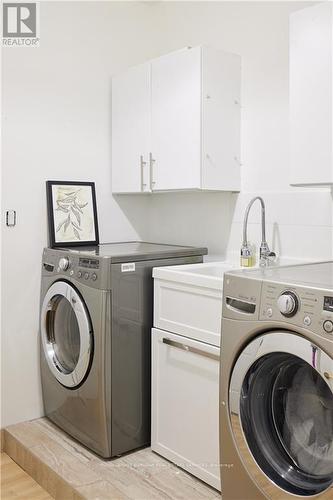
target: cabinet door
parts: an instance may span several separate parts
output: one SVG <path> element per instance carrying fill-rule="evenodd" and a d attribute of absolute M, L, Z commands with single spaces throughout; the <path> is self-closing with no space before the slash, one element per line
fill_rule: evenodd
<path fill-rule="evenodd" d="M 185 49 L 167 55 L 152 61 L 152 151 L 153 155 L 152 170 L 152 184 L 153 190 L 197 189 L 201 187 L 201 47 L 192 49 Z"/>
<path fill-rule="evenodd" d="M 312 185 L 329 184 L 333 182 L 332 150 L 332 108 L 333 104 L 332 85 L 332 59 L 333 55 L 332 46 L 332 30 L 333 8 L 331 2 L 325 2 L 293 13 L 290 20 L 290 143 L 291 165 L 291 185 Z"/>
<path fill-rule="evenodd" d="M 152 440 L 151 447 L 155 451 L 214 487 L 220 489 L 219 445 L 219 360 L 220 348 L 157 329 L 152 329 Z"/>
<path fill-rule="evenodd" d="M 133 68 L 120 75 L 114 77 L 112 81 L 112 192 L 117 193 L 133 193 L 150 191 L 148 160 L 150 141 L 150 111 L 151 107 L 150 72 L 150 62 Z"/>
<path fill-rule="evenodd" d="M 202 65 L 202 84 L 203 94 L 202 98 L 203 116 L 203 139 L 202 162 L 202 188 L 209 190 L 240 191 L 240 107 L 241 83 L 241 58 L 237 55 L 206 47 L 203 50 Z"/>

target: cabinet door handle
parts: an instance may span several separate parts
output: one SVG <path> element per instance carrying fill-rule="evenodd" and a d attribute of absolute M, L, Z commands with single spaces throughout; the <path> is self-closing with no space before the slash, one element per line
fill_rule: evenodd
<path fill-rule="evenodd" d="M 151 152 L 149 153 L 149 157 L 150 175 L 150 186 L 151 190 L 153 190 L 153 186 L 157 183 L 153 180 L 153 167 L 155 163 L 156 160 L 153 157 Z"/>
<path fill-rule="evenodd" d="M 141 174 L 140 172 L 141 178 L 141 191 L 144 191 L 144 187 L 148 184 L 144 183 L 144 168 L 148 162 L 144 161 L 143 155 L 141 155 L 140 158 L 140 168 Z"/>
<path fill-rule="evenodd" d="M 216 354 L 211 353 L 195 347 L 190 346 L 186 344 L 172 340 L 168 338 L 163 338 L 162 341 L 165 344 L 172 347 L 189 352 L 191 352 L 213 360 L 218 361 L 220 360 L 220 356 Z"/>

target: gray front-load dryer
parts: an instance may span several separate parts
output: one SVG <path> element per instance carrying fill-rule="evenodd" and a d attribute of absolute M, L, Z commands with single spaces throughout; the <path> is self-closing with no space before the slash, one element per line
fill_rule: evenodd
<path fill-rule="evenodd" d="M 65 249 L 45 249 L 43 254 L 40 315 L 41 375 L 45 414 L 56 424 L 79 441 L 103 457 L 111 457 L 150 444 L 150 336 L 153 312 L 153 294 L 152 267 L 200 262 L 207 249 L 134 242 Z"/>

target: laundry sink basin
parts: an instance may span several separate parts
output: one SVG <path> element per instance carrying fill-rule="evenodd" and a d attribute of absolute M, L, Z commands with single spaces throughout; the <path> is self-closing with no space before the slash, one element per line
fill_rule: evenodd
<path fill-rule="evenodd" d="M 226 270 L 228 266 L 224 265 L 206 265 L 204 264 L 199 267 L 188 270 L 184 269 L 185 272 L 188 272 L 196 274 L 203 275 L 208 277 L 212 277 L 223 278 L 223 275 Z"/>
<path fill-rule="evenodd" d="M 258 266 L 251 268 L 240 268 L 238 260 L 232 261 L 208 262 L 204 263 L 162 267 L 153 269 L 153 277 L 186 284 L 193 285 L 221 290 L 223 289 L 223 278 L 225 273 L 229 271 L 243 269 L 246 273 L 258 267 Z M 304 263 L 301 259 L 280 258 L 268 267 L 276 267 L 300 264 Z M 262 268 L 266 270 L 270 268 Z"/>
<path fill-rule="evenodd" d="M 186 283 L 190 285 L 212 288 L 222 290 L 223 286 L 223 277 L 224 273 L 235 268 L 233 265 L 228 262 L 212 262 L 210 263 L 194 264 L 156 268 L 153 271 L 153 277 L 181 283 Z"/>

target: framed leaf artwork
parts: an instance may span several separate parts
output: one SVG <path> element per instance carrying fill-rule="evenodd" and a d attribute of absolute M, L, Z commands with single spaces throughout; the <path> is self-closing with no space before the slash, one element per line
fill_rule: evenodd
<path fill-rule="evenodd" d="M 80 246 L 95 245 L 99 244 L 98 224 L 96 203 L 95 186 L 94 182 L 52 181 L 46 181 L 47 194 L 49 241 L 50 247 L 59 247 Z"/>

